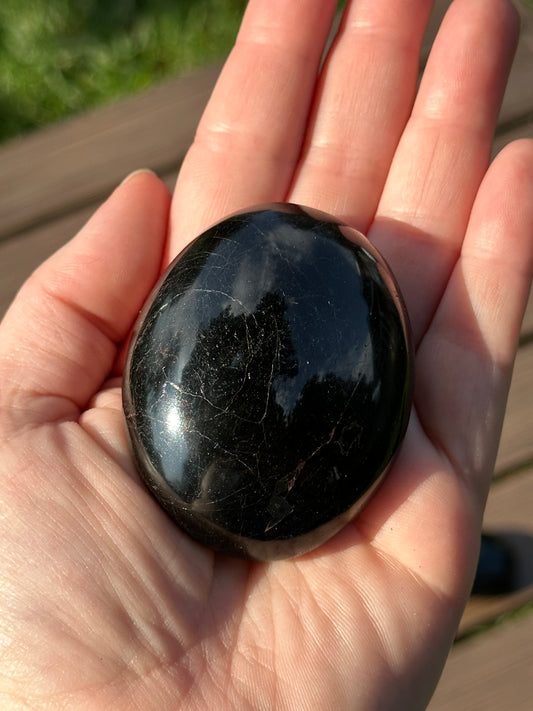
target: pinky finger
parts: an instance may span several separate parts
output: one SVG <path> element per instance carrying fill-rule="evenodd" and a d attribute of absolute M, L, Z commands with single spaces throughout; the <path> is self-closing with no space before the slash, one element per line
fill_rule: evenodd
<path fill-rule="evenodd" d="M 507 146 L 496 159 L 487 176 L 474 206 L 469 227 L 461 251 L 460 268 L 464 274 L 477 324 L 491 357 L 495 362 L 503 365 L 512 363 L 516 350 L 522 320 L 531 283 L 533 268 L 533 140 L 521 140 Z"/>
<path fill-rule="evenodd" d="M 533 141 L 521 140 L 507 146 L 494 161 L 484 179 L 474 204 L 460 255 L 432 324 L 422 342 L 417 357 L 417 406 L 426 430 L 443 449 L 459 471 L 468 477 L 479 493 L 486 491 L 495 459 L 517 344 L 533 272 Z"/>

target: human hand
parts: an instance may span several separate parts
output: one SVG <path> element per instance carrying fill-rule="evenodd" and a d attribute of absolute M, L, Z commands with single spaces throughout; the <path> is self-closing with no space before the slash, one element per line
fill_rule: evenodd
<path fill-rule="evenodd" d="M 491 475 L 521 319 L 531 279 L 533 256 L 533 145 L 525 141 L 507 147 L 487 171 L 491 139 L 516 38 L 517 20 L 505 0 L 457 0 L 438 36 L 415 101 L 419 48 L 430 5 L 422 0 L 361 0 L 349 7 L 342 32 L 318 81 L 317 71 L 335 3 L 330 0 L 251 0 L 239 40 L 226 66 L 180 174 L 171 209 L 169 193 L 155 177 L 143 172 L 121 185 L 75 239 L 40 268 L 23 288 L 0 329 L 0 541 L 0 704 L 7 709 L 172 709 L 176 708 L 423 709 L 433 691 L 469 591 L 475 565 L 483 507 Z M 216 555 L 184 536 L 150 497 L 137 476 L 128 451 L 121 406 L 120 381 L 124 345 L 136 314 L 164 264 L 206 226 L 242 206 L 283 199 L 331 212 L 366 233 L 391 264 L 407 301 L 417 348 L 415 401 L 407 436 L 395 466 L 372 501 L 354 522 L 322 548 L 294 560 L 252 564 Z"/>

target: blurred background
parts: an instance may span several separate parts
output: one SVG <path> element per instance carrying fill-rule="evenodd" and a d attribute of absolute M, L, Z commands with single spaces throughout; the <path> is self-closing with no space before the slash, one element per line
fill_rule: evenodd
<path fill-rule="evenodd" d="M 0 142 L 68 116 L 142 90 L 165 78 L 189 71 L 226 55 L 233 43 L 247 0 L 0 0 Z"/>
<path fill-rule="evenodd" d="M 247 0 L 0 0 L 0 142 L 66 117 L 143 90 L 165 78 L 188 72 L 225 56 L 234 42 Z M 514 0 L 532 9 L 533 0 Z"/>

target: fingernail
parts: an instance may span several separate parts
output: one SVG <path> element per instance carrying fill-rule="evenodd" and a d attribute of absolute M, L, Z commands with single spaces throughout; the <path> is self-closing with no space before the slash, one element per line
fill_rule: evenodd
<path fill-rule="evenodd" d="M 121 185 L 123 185 L 128 182 L 133 178 L 140 174 L 144 174 L 157 175 L 150 169 L 146 168 L 142 168 L 140 169 L 134 170 L 134 171 L 130 173 L 124 178 L 120 184 Z"/>

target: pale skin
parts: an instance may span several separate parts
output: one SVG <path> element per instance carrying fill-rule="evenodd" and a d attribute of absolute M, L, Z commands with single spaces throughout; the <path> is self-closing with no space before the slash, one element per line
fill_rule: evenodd
<path fill-rule="evenodd" d="M 68 245 L 43 264 L 25 284 L 0 327 L 0 708 L 10 710 L 297 709 L 376 711 L 424 709 L 438 680 L 470 589 L 477 557 L 483 509 L 491 477 L 521 321 L 533 270 L 533 141 L 520 141 L 506 147 L 489 167 L 491 140 L 517 37 L 518 19 L 506 0 L 456 0 L 442 26 L 417 93 L 418 52 L 431 3 L 425 0 L 359 0 L 348 5 L 344 27 L 318 79 L 317 70 L 336 2 L 329 0 L 251 0 L 238 38 L 185 161 L 173 197 L 153 174 L 141 171 L 121 185 Z M 416 394 L 407 436 L 393 470 L 364 512 L 329 543 L 295 560 L 253 563 L 215 555 L 183 534 L 150 497 L 136 474 L 127 447 L 120 392 L 124 345 L 137 313 L 162 268 L 192 237 L 236 208 L 272 200 L 288 200 L 331 212 L 367 234 L 388 260 L 404 292 L 416 344 Z"/>

